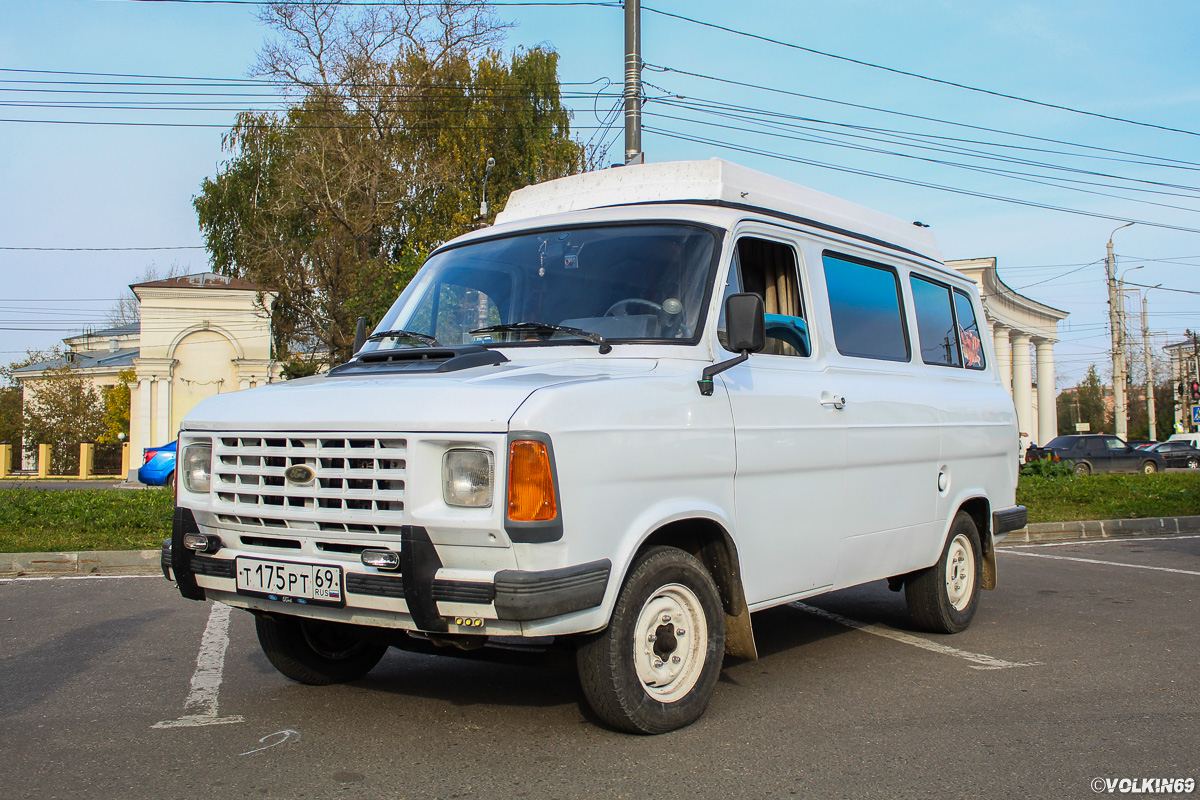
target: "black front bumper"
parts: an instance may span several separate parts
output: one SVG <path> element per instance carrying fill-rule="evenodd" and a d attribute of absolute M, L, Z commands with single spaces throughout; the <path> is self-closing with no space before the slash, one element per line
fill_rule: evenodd
<path fill-rule="evenodd" d="M 546 571 L 503 570 L 496 573 L 492 583 L 438 579 L 435 574 L 443 566 L 426 530 L 419 526 L 402 526 L 401 568 L 399 572 L 346 573 L 345 594 L 405 599 L 417 629 L 427 632 L 447 632 L 451 621 L 438 612 L 437 602 L 493 604 L 500 620 L 524 621 L 542 619 L 596 607 L 602 602 L 611 570 L 611 562 L 607 559 Z M 191 552 L 182 546 L 184 534 L 199 531 L 191 509 L 176 507 L 172 538 L 163 542 L 161 560 L 164 577 L 171 579 L 172 572 L 182 597 L 204 601 L 206 592 L 196 584 L 196 574 L 233 579 L 234 561 Z"/>

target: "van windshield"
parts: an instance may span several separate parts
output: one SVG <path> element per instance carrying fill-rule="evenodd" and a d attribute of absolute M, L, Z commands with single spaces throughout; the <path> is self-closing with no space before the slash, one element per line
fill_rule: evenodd
<path fill-rule="evenodd" d="M 717 252 L 716 234 L 694 225 L 662 223 L 546 230 L 476 242 L 442 251 L 430 258 L 381 322 L 363 351 L 401 347 L 561 343 L 695 341 L 702 323 Z"/>

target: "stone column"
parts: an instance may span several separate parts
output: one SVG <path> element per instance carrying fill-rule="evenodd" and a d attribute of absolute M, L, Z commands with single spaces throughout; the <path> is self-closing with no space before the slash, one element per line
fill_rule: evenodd
<path fill-rule="evenodd" d="M 156 446 L 151 440 L 151 421 L 152 417 L 151 404 L 151 396 L 153 380 L 149 378 L 141 378 L 138 383 L 138 390 L 139 394 L 138 403 L 139 408 L 138 415 L 139 443 L 143 449 Z"/>
<path fill-rule="evenodd" d="M 996 321 L 992 330 L 997 368 L 1003 386 L 1012 394 L 1012 351 L 1009 337 L 1011 328 Z"/>
<path fill-rule="evenodd" d="M 167 377 L 157 377 L 158 389 L 156 401 L 155 417 L 156 431 L 159 440 L 146 446 L 157 446 L 167 443 L 174 432 L 169 431 L 170 390 L 171 378 Z"/>
<path fill-rule="evenodd" d="M 1024 448 L 1028 443 L 1033 421 L 1032 394 L 1032 365 L 1030 347 L 1031 335 L 1015 331 L 1012 337 L 1012 393 L 1017 415 L 1019 429 L 1022 435 L 1022 447 Z"/>
<path fill-rule="evenodd" d="M 1043 445 L 1058 435 L 1057 420 L 1054 353 L 1053 349 L 1054 341 L 1045 339 L 1035 339 L 1038 388 L 1038 422 L 1037 443 Z"/>

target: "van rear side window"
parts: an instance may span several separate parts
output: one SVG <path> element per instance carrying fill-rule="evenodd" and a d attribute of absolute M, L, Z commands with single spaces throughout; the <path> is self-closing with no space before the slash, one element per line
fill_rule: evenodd
<path fill-rule="evenodd" d="M 922 360 L 927 364 L 957 367 L 961 365 L 959 347 L 951 301 L 951 289 L 947 286 L 912 274 L 910 278 L 917 321 Z"/>
<path fill-rule="evenodd" d="M 900 287 L 897 273 L 890 268 L 826 252 L 822 257 L 836 345 L 839 352 L 848 356 L 897 361 L 909 361 L 910 353 L 905 321 L 900 301 Z"/>

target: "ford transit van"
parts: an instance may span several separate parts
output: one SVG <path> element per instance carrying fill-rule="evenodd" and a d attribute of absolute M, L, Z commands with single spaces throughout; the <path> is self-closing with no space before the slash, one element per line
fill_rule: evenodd
<path fill-rule="evenodd" d="M 1015 500 L 1018 436 L 1013 402 L 998 377 L 976 286 L 943 265 L 929 230 L 721 160 L 638 165 L 562 178 L 514 192 L 494 226 L 459 237 L 434 252 L 352 360 L 320 376 L 210 397 L 186 416 L 179 439 L 178 498 L 172 539 L 163 544 L 163 572 L 188 599 L 218 601 L 253 613 L 264 654 L 283 675 L 309 685 L 355 680 L 371 670 L 390 646 L 420 650 L 554 642 L 573 649 L 585 697 L 601 719 L 620 730 L 655 734 L 688 725 L 703 713 L 717 686 L 723 656 L 756 657 L 752 612 L 879 579 L 904 592 L 915 627 L 946 634 L 966 629 L 996 577 L 995 543 L 1027 517 Z"/>

